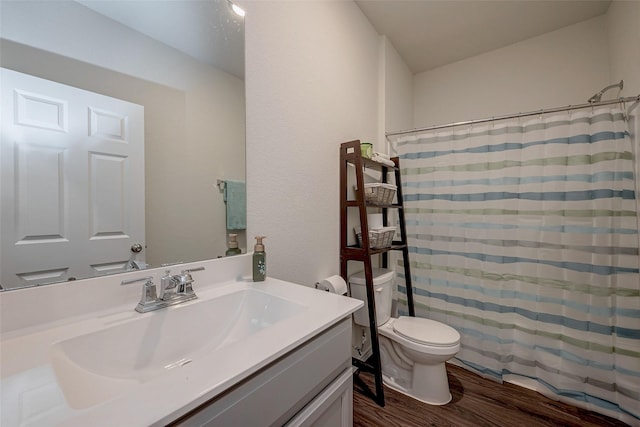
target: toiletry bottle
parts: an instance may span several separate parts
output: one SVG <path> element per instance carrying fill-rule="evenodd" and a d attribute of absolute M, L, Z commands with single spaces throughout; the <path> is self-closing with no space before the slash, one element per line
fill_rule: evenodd
<path fill-rule="evenodd" d="M 231 256 L 241 254 L 241 250 L 238 246 L 237 238 L 237 234 L 229 234 L 228 248 L 225 254 L 227 256 Z"/>
<path fill-rule="evenodd" d="M 267 237 L 263 236 L 256 236 L 256 243 L 254 248 L 253 261 L 253 281 L 264 281 L 266 277 L 266 257 L 264 245 L 262 240 Z"/>

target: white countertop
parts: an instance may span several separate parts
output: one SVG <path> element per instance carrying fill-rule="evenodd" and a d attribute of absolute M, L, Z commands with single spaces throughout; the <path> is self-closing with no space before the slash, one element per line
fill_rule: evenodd
<path fill-rule="evenodd" d="M 196 274 L 194 288 L 200 299 L 167 309 L 187 309 L 191 305 L 243 289 L 257 289 L 304 306 L 304 310 L 257 332 L 250 337 L 194 358 L 192 362 L 135 386 L 107 401 L 82 409 L 74 409 L 67 402 L 51 363 L 51 346 L 57 342 L 131 321 L 140 316 L 155 316 L 158 312 L 139 314 L 133 310 L 137 300 L 120 307 L 81 316 L 73 320 L 59 320 L 2 333 L 0 344 L 1 367 L 0 398 L 0 423 L 3 427 L 22 426 L 109 426 L 120 425 L 135 426 L 164 425 L 220 394 L 229 388 L 348 316 L 363 305 L 361 301 L 270 278 L 263 282 L 254 283 L 248 280 L 234 279 L 198 287 L 199 280 Z M 210 325 L 194 323 L 194 327 L 205 331 Z M 121 278 L 117 278 L 114 286 L 119 286 Z"/>

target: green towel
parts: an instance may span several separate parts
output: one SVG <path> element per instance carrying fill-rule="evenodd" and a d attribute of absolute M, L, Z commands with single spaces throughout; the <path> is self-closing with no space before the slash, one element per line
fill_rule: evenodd
<path fill-rule="evenodd" d="M 232 230 L 242 230 L 246 229 L 246 182 L 230 180 L 226 180 L 224 190 L 224 200 L 226 204 L 226 217 L 227 229 Z"/>

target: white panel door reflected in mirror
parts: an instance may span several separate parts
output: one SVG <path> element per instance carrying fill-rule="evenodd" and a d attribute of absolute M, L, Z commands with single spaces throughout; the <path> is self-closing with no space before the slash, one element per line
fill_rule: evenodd
<path fill-rule="evenodd" d="M 2 238 L 0 280 L 4 289 L 43 284 L 126 271 L 132 244 L 145 241 L 144 166 L 144 108 L 139 105 L 6 69 L 0 69 L 2 113 L 1 161 L 2 175 Z M 138 261 L 145 261 L 143 252 L 138 255 Z"/>

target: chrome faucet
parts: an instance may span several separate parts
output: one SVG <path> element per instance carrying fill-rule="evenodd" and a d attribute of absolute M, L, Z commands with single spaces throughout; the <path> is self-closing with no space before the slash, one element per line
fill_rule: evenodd
<path fill-rule="evenodd" d="M 151 276 L 142 278 L 125 280 L 120 283 L 123 285 L 144 281 L 141 299 L 135 309 L 138 312 L 143 313 L 160 309 L 197 298 L 192 285 L 194 281 L 190 272 L 205 270 L 204 266 L 198 268 L 182 270 L 180 274 L 175 275 L 171 275 L 170 270 L 166 270 L 165 275 L 161 278 L 160 293 L 161 294 L 157 295 L 156 287 L 152 280 Z"/>

